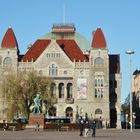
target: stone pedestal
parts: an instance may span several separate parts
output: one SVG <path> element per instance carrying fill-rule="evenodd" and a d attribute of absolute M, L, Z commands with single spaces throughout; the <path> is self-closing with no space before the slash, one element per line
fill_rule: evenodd
<path fill-rule="evenodd" d="M 40 128 L 44 128 L 44 122 L 45 124 L 44 119 L 44 115 L 32 115 L 32 113 L 29 117 L 29 126 L 27 127 L 31 128 L 35 128 L 36 121 L 37 122 L 40 124 Z"/>

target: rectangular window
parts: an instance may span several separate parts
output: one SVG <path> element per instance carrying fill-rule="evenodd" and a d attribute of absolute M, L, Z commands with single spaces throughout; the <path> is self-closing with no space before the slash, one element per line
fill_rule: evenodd
<path fill-rule="evenodd" d="M 103 91 L 104 81 L 103 76 L 99 76 L 99 74 L 96 78 L 95 76 L 95 82 L 94 80 L 95 84 L 94 82 L 95 86 L 95 96 L 94 94 L 95 98 L 103 98 Z"/>

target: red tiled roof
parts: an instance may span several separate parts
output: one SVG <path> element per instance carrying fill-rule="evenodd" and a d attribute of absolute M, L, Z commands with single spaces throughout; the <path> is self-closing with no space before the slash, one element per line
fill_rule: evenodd
<path fill-rule="evenodd" d="M 109 73 L 112 74 L 120 73 L 120 55 L 109 55 Z"/>
<path fill-rule="evenodd" d="M 41 54 L 46 48 L 49 44 L 51 41 L 49 40 L 37 40 L 33 45 L 27 52 L 24 56 L 23 55 L 22 61 L 26 62 L 24 61 L 32 62 L 30 61 L 35 61 Z"/>
<path fill-rule="evenodd" d="M 10 26 L 4 36 L 1 44 L 2 48 L 14 48 L 18 47 L 17 41 L 14 33 L 11 27 Z"/>
<path fill-rule="evenodd" d="M 77 44 L 74 40 L 57 40 L 58 41 L 56 41 L 58 45 L 59 43 L 59 46 L 63 49 L 66 54 L 71 60 L 71 61 L 75 61 L 73 60 L 78 61 L 80 60 L 81 61 L 85 61 L 83 60 L 88 61 L 88 59 L 83 53 Z"/>
<path fill-rule="evenodd" d="M 80 48 L 79 47 L 74 40 L 57 40 L 56 42 L 62 49 L 71 60 L 72 61 L 80 61 L 78 60 L 83 61 L 88 61 L 88 57 L 84 55 Z M 33 45 L 23 57 L 21 61 L 25 61 L 23 62 L 27 61 L 29 62 L 34 61 L 40 56 L 43 51 L 44 51 L 51 41 L 52 40 L 37 40 Z"/>
<path fill-rule="evenodd" d="M 93 34 L 92 47 L 93 48 L 106 48 L 107 45 L 106 42 L 104 35 L 101 29 L 102 28 L 97 28 L 97 29 Z"/>

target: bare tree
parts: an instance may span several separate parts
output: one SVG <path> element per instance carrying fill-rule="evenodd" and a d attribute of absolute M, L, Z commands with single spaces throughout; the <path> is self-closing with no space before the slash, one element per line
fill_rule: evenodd
<path fill-rule="evenodd" d="M 46 77 L 40 76 L 34 71 L 35 72 L 30 72 L 25 74 L 21 73 L 17 74 L 16 76 L 11 74 L 6 75 L 2 83 L 2 92 L 6 98 L 7 104 L 7 119 L 10 120 L 15 116 L 22 113 L 23 114 L 28 118 L 30 113 L 31 113 L 31 108 L 33 104 L 33 100 L 35 96 L 39 93 L 41 97 L 43 105 L 45 106 L 45 109 L 43 113 L 45 114 L 49 108 L 53 106 L 53 100 L 54 96 L 52 96 L 51 92 L 50 94 L 51 90 L 47 90 L 50 88 L 52 82 L 53 82 L 50 78 Z"/>

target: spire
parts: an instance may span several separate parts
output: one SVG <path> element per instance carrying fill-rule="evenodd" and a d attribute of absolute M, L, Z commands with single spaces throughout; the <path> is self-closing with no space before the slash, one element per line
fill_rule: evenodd
<path fill-rule="evenodd" d="M 107 45 L 106 42 L 104 35 L 100 27 L 98 27 L 96 31 L 91 34 L 93 34 L 92 47 L 93 48 L 106 48 Z"/>
<path fill-rule="evenodd" d="M 17 48 L 18 46 L 17 41 L 15 35 L 11 26 L 9 26 L 7 31 L 4 36 L 1 44 L 2 48 Z"/>

